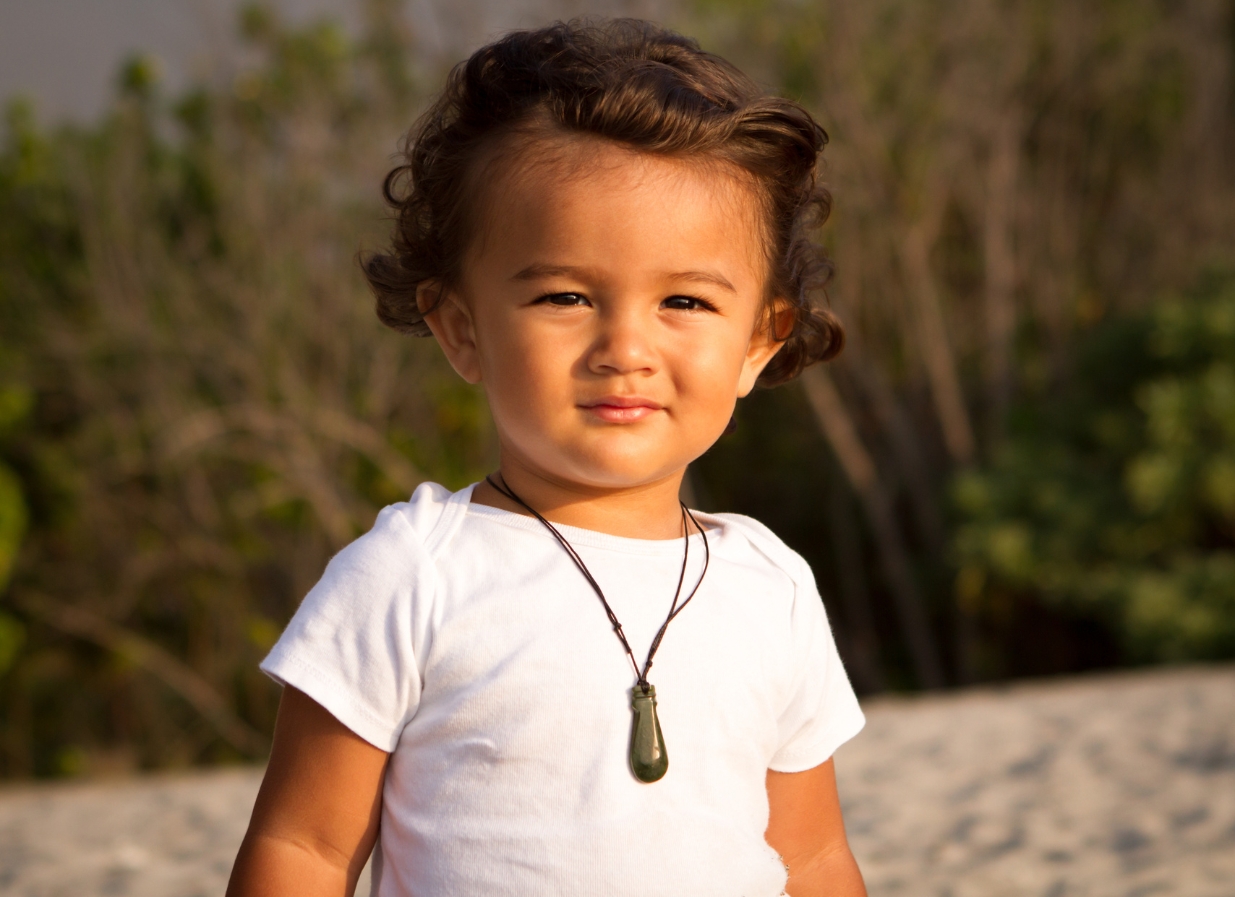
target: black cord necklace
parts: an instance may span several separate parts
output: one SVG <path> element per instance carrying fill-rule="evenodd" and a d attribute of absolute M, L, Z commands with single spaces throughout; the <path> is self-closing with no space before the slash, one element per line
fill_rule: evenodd
<path fill-rule="evenodd" d="M 641 671 L 619 621 L 599 585 L 578 553 L 553 524 L 519 497 L 503 479 L 501 486 L 489 475 L 485 480 L 496 490 L 525 509 L 545 526 L 568 554 L 597 595 L 634 669 L 636 684 L 631 693 L 633 717 L 629 759 L 634 776 L 646 783 L 655 782 L 664 776 L 668 767 L 668 759 L 663 736 L 656 711 L 656 690 L 646 679 L 657 651 L 670 623 L 691 601 L 700 588 L 710 562 L 710 550 L 706 534 L 689 509 L 681 502 L 684 537 L 684 552 L 681 572 L 670 611 L 651 643 L 647 658 Z M 689 524 L 693 524 L 702 536 L 705 554 L 704 566 L 698 580 L 686 599 L 679 604 L 689 556 Z"/>

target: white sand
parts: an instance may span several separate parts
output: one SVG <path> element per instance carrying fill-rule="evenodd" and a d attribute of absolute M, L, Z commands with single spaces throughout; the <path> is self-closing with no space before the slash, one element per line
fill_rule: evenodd
<path fill-rule="evenodd" d="M 1166 897 L 1233 897 L 1235 893 L 1235 667 L 1216 667 L 1077 679 L 908 701 L 879 701 L 870 707 L 867 731 L 839 752 L 837 759 L 849 833 L 872 895 L 932 895 L 936 897 Z"/>
<path fill-rule="evenodd" d="M 1235 667 L 1223 666 L 1081 678 L 913 699 L 883 699 L 868 703 L 869 728 L 837 756 L 850 836 L 873 897 L 1158 897 L 1235 897 Z M 215 897 L 222 894 L 234 853 L 245 827 L 261 772 L 247 769 L 106 783 L 27 786 L 0 790 L 0 894 L 27 897 L 115 895 L 120 897 Z"/>

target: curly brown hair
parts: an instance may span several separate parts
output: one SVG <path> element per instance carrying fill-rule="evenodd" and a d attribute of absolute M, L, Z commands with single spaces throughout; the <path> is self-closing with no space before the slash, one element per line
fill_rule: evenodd
<path fill-rule="evenodd" d="M 764 205 L 770 274 L 767 295 L 772 302 L 793 311 L 793 325 L 780 349 L 758 379 L 768 386 L 788 381 L 812 363 L 834 357 L 843 348 L 844 332 L 834 314 L 811 303 L 830 278 L 832 265 L 810 234 L 829 217 L 831 196 L 817 180 L 817 164 L 828 135 L 798 103 L 769 95 L 726 60 L 701 50 L 695 41 L 638 19 L 559 22 L 541 29 L 514 32 L 479 50 L 452 70 L 442 95 L 411 129 L 403 148 L 403 161 L 384 179 L 384 197 L 397 213 L 391 249 L 365 257 L 362 265 L 375 294 L 378 318 L 393 329 L 421 336 L 430 335 L 416 292 L 423 282 L 447 287 L 457 279 L 465 251 L 475 235 L 473 191 L 477 164 L 498 139 L 530 127 L 605 138 L 642 152 L 675 157 L 697 157 L 732 164 L 750 176 Z"/>

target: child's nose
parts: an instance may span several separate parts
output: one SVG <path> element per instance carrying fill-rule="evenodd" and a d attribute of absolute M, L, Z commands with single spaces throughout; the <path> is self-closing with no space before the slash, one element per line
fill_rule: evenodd
<path fill-rule="evenodd" d="M 638 314 L 632 311 L 606 313 L 601 316 L 600 330 L 590 352 L 588 361 L 589 369 L 595 373 L 622 374 L 655 370 L 655 355 L 650 337 L 648 323 Z"/>

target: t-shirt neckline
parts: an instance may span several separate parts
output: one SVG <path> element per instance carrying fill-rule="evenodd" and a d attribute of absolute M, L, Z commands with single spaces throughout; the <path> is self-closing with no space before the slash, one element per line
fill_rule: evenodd
<path fill-rule="evenodd" d="M 653 540 L 619 536 L 565 524 L 554 523 L 555 527 L 570 544 L 648 556 L 682 556 L 683 550 L 681 538 Z M 461 505 L 465 514 L 499 524 L 542 534 L 547 538 L 553 537 L 540 521 L 531 516 L 488 505 L 473 503 L 471 497 L 478 483 L 474 483 L 451 495 L 450 501 Z M 713 552 L 724 533 L 724 523 L 712 516 L 692 509 L 692 512 L 707 529 L 709 550 Z M 703 550 L 702 535 L 697 533 L 689 537 L 691 553 Z"/>

